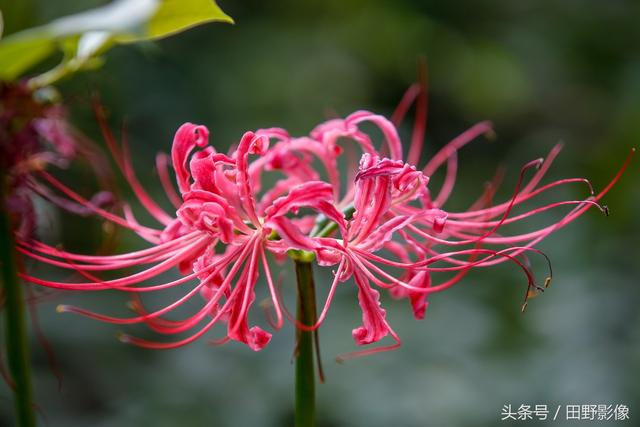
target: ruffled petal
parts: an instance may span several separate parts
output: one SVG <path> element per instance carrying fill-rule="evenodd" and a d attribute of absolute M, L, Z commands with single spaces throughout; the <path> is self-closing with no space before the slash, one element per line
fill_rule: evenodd
<path fill-rule="evenodd" d="M 306 234 L 302 233 L 300 229 L 294 225 L 290 219 L 281 216 L 279 217 L 273 218 L 269 221 L 269 225 L 275 229 L 279 236 L 285 244 L 288 249 L 293 249 L 313 251 L 321 247 L 321 246 L 317 239 L 309 237 Z"/>
<path fill-rule="evenodd" d="M 352 335 L 357 345 L 364 345 L 373 343 L 380 340 L 390 333 L 390 329 L 386 321 L 386 311 L 380 307 L 379 292 L 371 288 L 368 281 L 362 272 L 356 269 L 354 272 L 354 276 L 358 289 L 358 298 L 362 313 L 363 326 L 353 329 Z"/>
<path fill-rule="evenodd" d="M 248 158 L 249 154 L 264 154 L 268 146 L 269 141 L 267 137 L 256 136 L 253 132 L 246 132 L 243 136 L 236 151 L 236 160 L 237 164 L 236 183 L 238 187 L 238 192 L 242 206 L 249 219 L 255 224 L 259 224 L 260 222 L 257 216 L 255 195 L 251 188 Z"/>
<path fill-rule="evenodd" d="M 356 243 L 364 239 L 378 226 L 384 215 L 388 210 L 391 204 L 391 178 L 387 175 L 383 174 L 356 180 L 354 200 L 354 207 L 355 209 L 352 220 L 349 225 L 349 231 L 348 238 L 350 242 Z M 378 162 L 378 158 L 365 153 L 362 157 L 360 163 L 360 171 L 367 170 Z"/>
<path fill-rule="evenodd" d="M 381 249 L 385 244 L 391 240 L 393 236 L 397 231 L 402 229 L 415 220 L 415 216 L 394 216 L 376 229 L 365 239 L 358 245 L 358 248 L 370 252 L 375 252 Z"/>
<path fill-rule="evenodd" d="M 178 130 L 175 135 L 172 148 L 172 161 L 176 176 L 178 185 L 180 192 L 184 193 L 189 191 L 191 174 L 187 167 L 187 161 L 190 154 L 196 146 L 203 148 L 208 145 L 209 132 L 207 127 L 190 123 L 184 123 Z"/>

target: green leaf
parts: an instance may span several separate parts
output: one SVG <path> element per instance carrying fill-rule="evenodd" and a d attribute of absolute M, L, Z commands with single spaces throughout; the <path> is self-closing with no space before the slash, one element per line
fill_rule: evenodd
<path fill-rule="evenodd" d="M 25 71 L 51 55 L 56 50 L 56 43 L 46 33 L 40 32 L 25 33 L 7 38 L 0 42 L 0 80 L 13 80 Z"/>
<path fill-rule="evenodd" d="M 227 15 L 220 9 L 216 3 L 210 0 L 164 0 L 148 24 L 146 32 L 149 38 L 158 38 L 165 37 L 204 23 L 217 21 L 221 22 L 234 23 L 233 19 Z"/>
<path fill-rule="evenodd" d="M 61 49 L 65 53 L 63 63 L 46 74 L 57 79 L 84 68 L 83 63 L 102 54 L 116 43 L 126 43 L 163 38 L 201 24 L 214 21 L 232 23 L 232 19 L 221 10 L 213 0 L 116 0 L 108 5 L 54 20 L 49 24 L 12 35 L 0 41 L 0 80 L 13 80 L 33 66 L 47 58 L 57 49 Z M 35 79 L 41 84 L 52 84 L 51 78 Z"/>

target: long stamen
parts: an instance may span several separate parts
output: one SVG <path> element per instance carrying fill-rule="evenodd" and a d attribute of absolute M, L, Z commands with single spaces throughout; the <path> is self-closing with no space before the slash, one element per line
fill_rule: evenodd
<path fill-rule="evenodd" d="M 177 210 L 182 203 L 181 197 L 179 196 L 174 187 L 171 179 L 169 175 L 168 168 L 170 161 L 170 157 L 165 153 L 158 153 L 156 157 L 156 170 L 166 195 L 169 200 Z"/>
<path fill-rule="evenodd" d="M 162 208 L 160 208 L 157 204 L 149 195 L 140 183 L 133 169 L 131 161 L 131 156 L 128 142 L 123 129 L 122 146 L 123 155 L 122 158 L 122 171 L 130 186 L 142 204 L 153 217 L 162 224 L 166 226 L 173 220 Z"/>
<path fill-rule="evenodd" d="M 206 272 L 207 276 L 204 280 L 200 281 L 192 290 L 174 302 L 154 312 L 148 313 L 132 318 L 119 318 L 100 314 L 72 306 L 64 305 L 57 306 L 57 312 L 71 312 L 83 315 L 98 320 L 116 324 L 130 324 L 147 321 L 163 315 L 181 306 L 199 292 L 202 288 L 210 283 L 227 265 L 241 250 L 238 249 L 219 260 L 209 267 L 216 267 L 212 271 Z M 197 271 L 198 275 L 202 275 L 204 271 Z M 136 305 L 138 309 L 141 307 Z"/>
<path fill-rule="evenodd" d="M 261 248 L 261 257 L 262 263 L 269 289 L 274 309 L 276 313 L 276 322 L 273 329 L 279 330 L 283 326 L 283 316 L 281 307 L 273 281 L 268 262 L 266 258 L 264 249 Z"/>
<path fill-rule="evenodd" d="M 427 125 L 428 104 L 427 91 L 428 80 L 426 59 L 421 58 L 418 67 L 419 81 L 420 91 L 417 99 L 413 131 L 411 141 L 407 162 L 412 165 L 417 165 L 419 162 L 425 137 L 425 132 Z"/>
<path fill-rule="evenodd" d="M 513 196 L 503 214 L 500 221 L 490 230 L 483 234 L 483 235 L 473 239 L 458 241 L 453 242 L 435 237 L 429 233 L 425 232 L 414 226 L 409 224 L 408 228 L 423 237 L 437 243 L 452 245 L 462 245 L 475 243 L 484 240 L 498 229 L 508 217 L 514 205 L 522 183 L 526 171 L 531 168 L 538 167 L 542 163 L 541 158 L 530 162 L 523 166 L 520 173 L 519 179 L 516 185 Z"/>
<path fill-rule="evenodd" d="M 377 347 L 353 352 L 346 353 L 336 357 L 336 362 L 341 363 L 356 358 L 362 357 L 383 352 L 392 351 L 400 347 L 401 345 L 401 341 L 399 337 L 395 331 L 389 327 L 389 333 L 396 343 L 390 345 Z"/>
<path fill-rule="evenodd" d="M 85 206 L 104 218 L 121 226 L 135 231 L 141 231 L 150 234 L 159 234 L 161 231 L 152 228 L 140 226 L 135 226 L 131 224 L 124 219 L 95 206 L 90 202 L 67 187 L 48 173 L 41 170 L 40 175 L 44 177 L 49 183 L 75 201 Z"/>
<path fill-rule="evenodd" d="M 434 155 L 423 169 L 423 173 L 428 176 L 431 176 L 453 153 L 472 141 L 479 136 L 485 134 L 491 134 L 493 131 L 490 122 L 480 122 L 461 134 L 443 147 L 435 156 Z"/>
<path fill-rule="evenodd" d="M 159 252 L 161 252 L 181 244 L 192 243 L 196 237 L 204 235 L 201 231 L 194 231 L 173 240 L 144 249 L 117 255 L 106 255 L 100 256 L 79 254 L 61 250 L 61 249 L 47 245 L 41 242 L 35 241 L 18 240 L 17 243 L 26 248 L 37 251 L 43 254 L 55 257 L 96 264 L 105 263 L 109 263 L 117 261 L 143 257 Z"/>
<path fill-rule="evenodd" d="M 282 307 L 284 313 L 287 318 L 296 328 L 308 332 L 315 331 L 322 325 L 327 314 L 331 303 L 340 280 L 340 278 L 343 273 L 346 261 L 346 258 L 343 257 L 340 262 L 338 269 L 334 274 L 334 278 L 330 287 L 329 293 L 326 299 L 322 310 L 316 321 L 313 325 L 307 325 L 299 321 L 287 308 L 283 303 Z"/>
<path fill-rule="evenodd" d="M 447 168 L 446 177 L 444 182 L 441 188 L 439 193 L 433 202 L 434 207 L 439 207 L 443 206 L 448 199 L 454 187 L 456 179 L 457 173 L 457 165 L 458 165 L 456 152 L 453 152 L 447 160 Z"/>
<path fill-rule="evenodd" d="M 191 336 L 179 341 L 168 343 L 159 343 L 129 336 L 125 334 L 120 335 L 121 341 L 144 347 L 158 349 L 167 349 L 176 348 L 187 344 L 199 338 L 215 325 L 222 315 L 227 312 L 242 288 L 241 286 L 236 286 L 230 294 L 222 308 L 220 308 L 213 318 L 200 330 Z M 247 250 L 251 246 L 247 245 L 243 253 L 239 256 L 234 265 L 210 301 L 195 315 L 188 319 L 179 326 L 172 328 L 163 328 L 163 333 L 177 333 L 185 331 L 191 328 L 201 321 L 213 306 L 219 301 L 235 275 L 246 258 Z"/>
<path fill-rule="evenodd" d="M 130 287 L 132 285 L 137 284 L 157 275 L 177 265 L 182 261 L 191 257 L 196 253 L 202 250 L 207 243 L 207 239 L 201 239 L 187 247 L 184 251 L 180 252 L 168 259 L 146 270 L 124 277 L 117 279 L 103 281 L 79 269 L 77 271 L 90 279 L 90 282 L 78 283 L 71 284 L 64 282 L 49 281 L 25 274 L 20 275 L 23 279 L 33 283 L 61 289 L 78 290 L 90 289 L 95 290 Z"/>

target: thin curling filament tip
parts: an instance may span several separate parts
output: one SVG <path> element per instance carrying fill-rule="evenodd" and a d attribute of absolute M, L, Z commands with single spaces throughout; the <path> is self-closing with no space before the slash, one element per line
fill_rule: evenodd
<path fill-rule="evenodd" d="M 539 295 L 539 293 L 540 293 L 544 292 L 544 288 L 541 287 L 537 285 L 534 285 L 532 288 L 527 291 L 527 298 L 533 298 Z"/>
<path fill-rule="evenodd" d="M 69 306 L 65 305 L 57 305 L 56 308 L 56 312 L 58 313 L 62 313 L 69 312 Z"/>
<path fill-rule="evenodd" d="M 549 287 L 552 281 L 552 277 L 546 277 L 544 283 L 544 287 L 545 289 Z"/>
<path fill-rule="evenodd" d="M 101 227 L 104 233 L 111 235 L 115 233 L 116 229 L 113 223 L 106 221 L 104 221 Z"/>
<path fill-rule="evenodd" d="M 265 298 L 259 302 L 259 306 L 262 308 L 266 309 L 271 307 L 273 306 L 272 302 L 269 298 Z"/>
<path fill-rule="evenodd" d="M 525 313 L 527 306 L 528 306 L 528 302 L 527 302 L 523 303 L 523 304 L 521 308 L 521 312 L 524 313 Z"/>
<path fill-rule="evenodd" d="M 535 162 L 535 169 L 538 170 L 539 170 L 544 163 L 545 158 L 539 157 Z"/>
<path fill-rule="evenodd" d="M 116 335 L 116 338 L 121 342 L 127 344 L 131 342 L 131 337 L 128 335 L 122 332 L 118 332 Z"/>
<path fill-rule="evenodd" d="M 606 217 L 607 215 L 607 218 L 610 214 L 610 213 L 609 209 L 607 205 L 602 205 L 602 210 Z"/>
<path fill-rule="evenodd" d="M 521 172 L 522 173 L 532 168 L 534 168 L 538 171 L 544 162 L 544 158 L 538 158 L 528 162 L 522 167 Z"/>
<path fill-rule="evenodd" d="M 591 198 L 595 196 L 595 191 L 593 186 L 590 180 L 586 179 L 584 180 L 589 188 Z"/>
<path fill-rule="evenodd" d="M 488 140 L 492 142 L 496 140 L 497 138 L 497 133 L 495 132 L 493 128 L 489 128 L 484 134 L 485 138 Z"/>

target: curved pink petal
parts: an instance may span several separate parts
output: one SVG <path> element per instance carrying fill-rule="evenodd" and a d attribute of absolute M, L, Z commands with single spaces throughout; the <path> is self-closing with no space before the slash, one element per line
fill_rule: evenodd
<path fill-rule="evenodd" d="M 357 345 L 364 345 L 376 342 L 383 338 L 389 334 L 390 329 L 386 321 L 386 311 L 380 307 L 379 292 L 371 288 L 368 281 L 362 272 L 356 269 L 354 272 L 354 276 L 358 289 L 358 298 L 362 313 L 363 326 L 353 329 L 352 335 Z"/>
<path fill-rule="evenodd" d="M 371 122 L 378 126 L 383 133 L 386 141 L 388 145 L 390 154 L 393 159 L 403 159 L 402 145 L 396 129 L 392 122 L 383 116 L 366 111 L 358 111 L 348 116 L 345 120 L 346 126 L 355 125 L 367 121 Z"/>
<path fill-rule="evenodd" d="M 179 189 L 182 193 L 189 191 L 190 181 L 190 172 L 187 168 L 187 161 L 190 154 L 196 146 L 202 148 L 208 145 L 209 130 L 204 126 L 190 123 L 184 123 L 178 130 L 175 135 L 173 143 L 171 156 L 174 169 L 176 173 L 176 177 Z"/>

